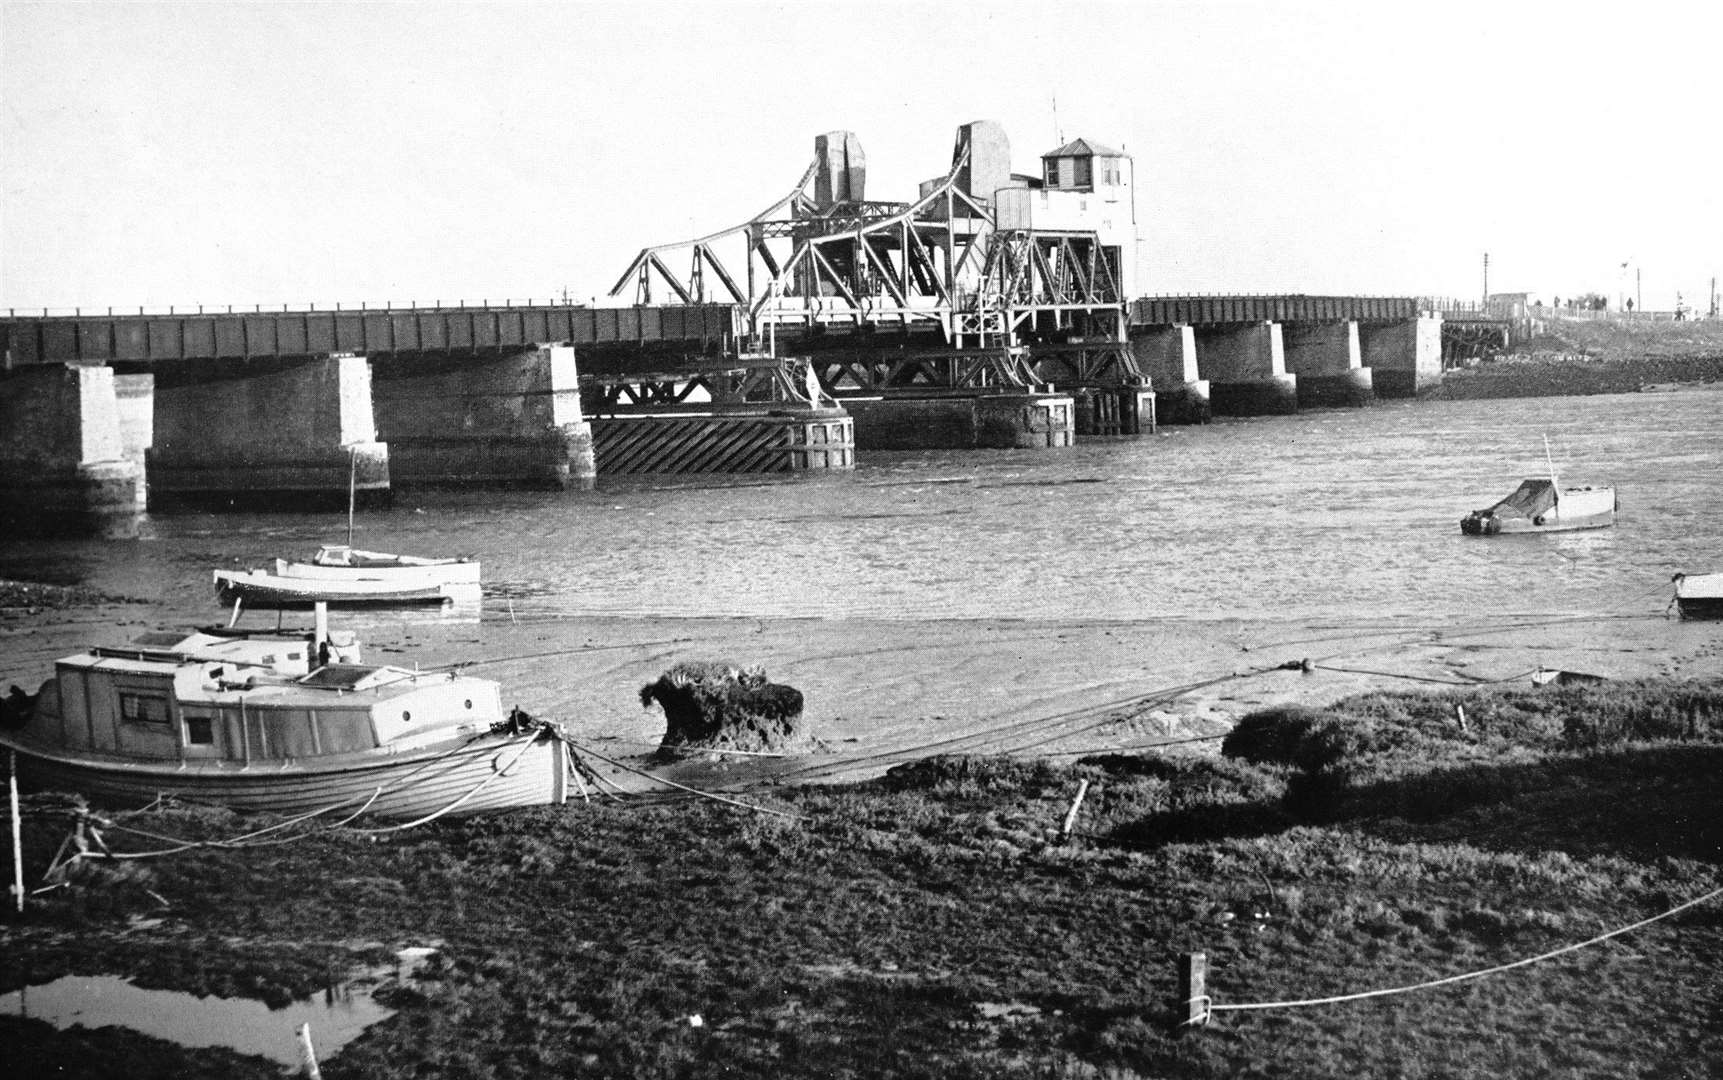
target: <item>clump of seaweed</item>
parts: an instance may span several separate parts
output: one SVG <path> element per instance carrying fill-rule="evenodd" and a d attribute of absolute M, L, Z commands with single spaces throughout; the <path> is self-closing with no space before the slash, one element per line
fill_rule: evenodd
<path fill-rule="evenodd" d="M 723 749 L 756 752 L 780 752 L 801 747 L 810 742 L 802 723 L 804 695 L 794 687 L 770 682 L 761 666 L 743 668 L 729 662 L 693 661 L 676 664 L 639 691 L 643 708 L 658 702 L 668 722 L 659 750 L 694 749 Z"/>

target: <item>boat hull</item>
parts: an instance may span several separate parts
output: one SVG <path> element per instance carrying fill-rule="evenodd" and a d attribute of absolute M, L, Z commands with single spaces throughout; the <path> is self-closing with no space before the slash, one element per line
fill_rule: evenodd
<path fill-rule="evenodd" d="M 399 820 L 438 816 L 461 816 L 536 805 L 560 805 L 566 799 L 571 761 L 565 741 L 551 728 L 519 734 L 482 736 L 463 743 L 404 754 L 352 755 L 355 760 L 279 761 L 250 766 L 230 761 L 189 761 L 179 765 L 70 754 L 11 732 L 0 732 L 0 745 L 16 751 L 20 785 L 30 790 L 74 792 L 111 806 L 140 806 L 167 797 L 223 806 L 244 811 L 299 815 L 321 812 L 331 821 L 357 814 Z"/>
<path fill-rule="evenodd" d="M 1675 604 L 1682 619 L 1723 620 L 1723 572 L 1698 575 L 1677 575 L 1675 579 Z"/>
<path fill-rule="evenodd" d="M 222 602 L 231 604 L 237 600 L 254 607 L 309 607 L 317 603 L 345 606 L 384 606 L 435 605 L 455 602 L 464 594 L 477 596 L 478 584 L 427 582 L 421 579 L 395 580 L 365 579 L 343 580 L 309 577 L 288 577 L 261 571 L 214 571 L 214 581 Z"/>
<path fill-rule="evenodd" d="M 1462 534 L 1482 536 L 1559 532 L 1610 527 L 1616 523 L 1617 501 L 1613 488 L 1583 488 L 1564 491 L 1552 505 L 1529 514 L 1502 511 L 1505 503 L 1486 510 L 1475 511 L 1460 520 Z"/>

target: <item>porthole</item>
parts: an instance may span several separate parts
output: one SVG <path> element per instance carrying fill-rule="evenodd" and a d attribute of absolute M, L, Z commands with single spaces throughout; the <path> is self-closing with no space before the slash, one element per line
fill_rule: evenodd
<path fill-rule="evenodd" d="M 402 714 L 403 722 L 411 722 L 411 715 L 410 711 L 406 711 L 404 710 Z"/>
<path fill-rule="evenodd" d="M 471 710 L 473 707 L 472 701 L 468 698 L 464 703 L 466 709 Z"/>

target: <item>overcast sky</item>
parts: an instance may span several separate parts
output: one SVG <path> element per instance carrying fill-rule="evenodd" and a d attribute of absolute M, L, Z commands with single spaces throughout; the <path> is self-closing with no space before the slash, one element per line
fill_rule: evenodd
<path fill-rule="evenodd" d="M 1130 2 L 764 3 L 30 3 L 0 0 L 0 307 L 399 302 L 604 296 L 639 248 L 731 226 L 767 207 L 799 177 L 821 132 L 852 130 L 866 153 L 869 198 L 912 200 L 919 181 L 945 173 L 957 124 L 987 118 L 1005 126 L 1017 172 L 1039 172 L 1039 155 L 1078 135 L 1125 150 L 1135 159 L 1141 291 L 1479 295 L 1487 251 L 1491 291 L 1620 292 L 1638 271 L 1645 307 L 1702 302 L 1723 259 L 1723 2 L 1537 3 Z"/>

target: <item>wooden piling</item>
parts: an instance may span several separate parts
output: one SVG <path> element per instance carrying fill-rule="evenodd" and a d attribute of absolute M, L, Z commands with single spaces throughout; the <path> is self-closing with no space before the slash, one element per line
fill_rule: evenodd
<path fill-rule="evenodd" d="M 1209 1018 L 1209 1000 L 1206 988 L 1207 965 L 1205 952 L 1181 953 L 1178 960 L 1177 997 L 1174 1010 L 1176 1030 L 1181 1032 L 1192 1028 L 1206 1025 Z"/>
<path fill-rule="evenodd" d="M 297 1032 L 301 1058 L 301 1071 L 306 1080 L 321 1080 L 321 1073 L 315 1056 L 311 1039 L 309 1023 L 302 1023 Z"/>
<path fill-rule="evenodd" d="M 9 750 L 9 792 L 13 869 L 12 889 L 14 894 L 16 912 L 21 915 L 24 911 L 25 895 L 22 861 L 20 800 L 17 779 L 17 754 L 15 750 Z"/>
<path fill-rule="evenodd" d="M 1089 779 L 1082 779 L 1073 801 L 1063 822 L 1060 832 L 1060 843 L 1067 842 L 1072 834 L 1083 801 L 1089 786 Z"/>

